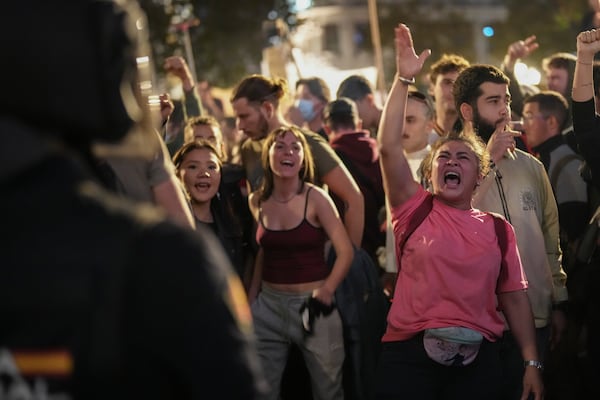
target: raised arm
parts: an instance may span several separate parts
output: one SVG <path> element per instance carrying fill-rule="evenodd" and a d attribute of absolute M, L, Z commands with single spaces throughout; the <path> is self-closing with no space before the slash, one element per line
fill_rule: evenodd
<path fill-rule="evenodd" d="M 171 56 L 166 59 L 164 65 L 165 70 L 177 77 L 181 80 L 182 87 L 184 94 L 184 121 L 191 117 L 203 115 L 203 112 L 200 100 L 197 95 L 196 88 L 197 85 L 192 73 L 190 70 L 188 65 L 184 58 L 177 56 Z"/>
<path fill-rule="evenodd" d="M 579 33 L 577 37 L 577 59 L 572 90 L 573 110 L 573 126 L 580 151 L 591 171 L 593 186 L 600 187 L 600 159 L 597 154 L 600 147 L 600 136 L 598 132 L 600 125 L 600 118 L 596 113 L 594 101 L 595 87 L 593 80 L 593 65 L 594 55 L 600 51 L 600 30 L 592 30 Z"/>
<path fill-rule="evenodd" d="M 389 95 L 384 107 L 378 133 L 378 141 L 380 149 L 380 161 L 385 191 L 391 207 L 396 206 L 406 201 L 417 191 L 418 185 L 414 180 L 404 153 L 401 138 L 404 129 L 405 113 L 409 84 L 421 70 L 426 59 L 431 54 L 430 50 L 423 51 L 418 57 L 415 53 L 411 34 L 409 28 L 401 23 L 395 30 L 396 65 L 397 69 L 393 84 Z"/>
<path fill-rule="evenodd" d="M 159 148 L 155 158 L 150 162 L 148 171 L 151 188 L 155 203 L 166 211 L 167 215 L 174 221 L 180 225 L 194 229 L 195 227 L 195 222 L 191 208 L 185 197 L 181 183 L 174 173 L 173 166 L 166 146 L 157 131 L 153 138 L 159 142 Z"/>
<path fill-rule="evenodd" d="M 537 49 L 539 46 L 535 35 L 532 35 L 522 40 L 517 41 L 510 44 L 504 57 L 502 64 L 502 69 L 510 79 L 510 83 L 509 90 L 511 94 L 511 110 L 521 116 L 523 108 L 524 96 L 518 81 L 517 80 L 514 73 L 514 69 L 517 61 L 526 57 Z"/>
<path fill-rule="evenodd" d="M 600 49 L 600 30 L 582 31 L 577 37 L 577 59 L 574 76 L 572 94 L 572 100 L 579 102 L 584 102 L 594 98 L 593 71 L 593 66 L 594 56 Z"/>

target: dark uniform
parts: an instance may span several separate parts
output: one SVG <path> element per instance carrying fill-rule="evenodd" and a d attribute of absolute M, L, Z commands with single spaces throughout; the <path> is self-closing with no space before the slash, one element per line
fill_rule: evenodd
<path fill-rule="evenodd" d="M 118 89 L 122 79 L 109 70 L 101 83 L 107 90 L 83 92 L 90 108 L 88 114 L 64 112 L 46 100 L 50 95 L 58 98 L 65 93 L 52 93 L 37 84 L 57 85 L 57 80 L 72 92 L 94 86 L 89 81 L 100 78 L 92 68 L 97 61 L 83 50 L 98 45 L 85 29 L 72 31 L 82 25 L 122 31 L 127 20 L 116 5 L 103 1 L 60 1 L 55 10 L 42 0 L 10 4 L 0 18 L 3 34 L 29 14 L 41 24 L 56 24 L 59 37 L 64 30 L 70 32 L 78 59 L 53 58 L 33 76 L 35 65 L 18 58 L 15 67 L 23 77 L 19 83 L 24 91 L 40 93 L 39 98 L 30 97 L 30 107 L 17 92 L 9 101 L 1 101 L 0 132 L 0 206 L 4 213 L 0 228 L 0 398 L 73 399 L 254 399 L 259 391 L 258 362 L 251 339 L 251 321 L 245 293 L 223 250 L 211 232 L 186 230 L 166 221 L 161 213 L 153 207 L 129 203 L 106 192 L 97 181 L 90 149 L 93 140 L 105 128 L 86 121 L 103 121 L 114 139 L 125 135 L 128 127 L 117 115 L 114 119 L 102 118 L 107 109 L 122 107 L 122 102 L 110 102 L 111 82 Z M 22 36 L 18 45 L 33 53 L 53 44 L 54 30 Z M 133 57 L 114 41 L 102 51 L 114 52 L 108 61 L 118 66 L 119 58 Z M 11 54 L 13 44 L 4 42 L 0 48 Z M 5 73 L 0 81 L 14 89 Z M 68 68 L 74 64 L 84 73 Z M 72 81 L 74 76 L 87 80 Z M 119 37 L 101 37 L 109 41 Z"/>

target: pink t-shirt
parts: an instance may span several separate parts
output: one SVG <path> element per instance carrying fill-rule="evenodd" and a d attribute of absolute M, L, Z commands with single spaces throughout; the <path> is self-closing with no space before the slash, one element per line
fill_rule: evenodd
<path fill-rule="evenodd" d="M 487 340 L 494 341 L 503 335 L 504 321 L 497 309 L 497 294 L 526 289 L 527 283 L 516 244 L 514 231 L 511 225 L 506 223 L 508 240 L 505 258 L 507 269 L 500 279 L 501 254 L 494 226 L 493 215 L 474 209 L 462 210 L 451 207 L 434 198 L 432 210 L 405 243 L 403 253 L 398 255 L 402 261 L 391 308 L 388 317 L 388 326 L 382 341 L 396 341 L 405 340 L 426 329 L 453 326 L 461 326 L 479 331 Z M 391 210 L 396 246 L 399 246 L 400 233 L 406 229 L 411 216 L 429 194 L 420 187 L 418 192 L 405 203 Z"/>

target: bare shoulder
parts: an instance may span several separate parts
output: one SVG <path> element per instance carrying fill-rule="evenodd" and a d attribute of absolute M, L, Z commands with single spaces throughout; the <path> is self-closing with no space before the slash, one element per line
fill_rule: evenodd
<path fill-rule="evenodd" d="M 320 187 L 310 183 L 306 183 L 306 191 L 310 191 L 309 195 L 308 195 L 311 200 L 320 202 L 324 201 L 328 201 L 331 199 L 327 191 L 326 191 Z"/>
<path fill-rule="evenodd" d="M 319 213 L 324 212 L 328 212 L 333 211 L 333 213 L 337 215 L 337 209 L 335 204 L 327 191 L 315 185 L 306 183 L 307 186 L 306 191 L 310 190 L 308 197 L 308 203 L 309 209 L 313 209 Z"/>

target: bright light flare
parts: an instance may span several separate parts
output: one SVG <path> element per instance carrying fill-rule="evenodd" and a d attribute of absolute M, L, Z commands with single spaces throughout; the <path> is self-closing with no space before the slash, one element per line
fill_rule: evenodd
<path fill-rule="evenodd" d="M 517 79 L 520 84 L 534 85 L 538 85 L 541 80 L 541 73 L 536 68 L 527 66 L 524 62 L 516 62 L 514 69 L 514 73 Z"/>

